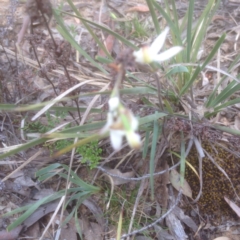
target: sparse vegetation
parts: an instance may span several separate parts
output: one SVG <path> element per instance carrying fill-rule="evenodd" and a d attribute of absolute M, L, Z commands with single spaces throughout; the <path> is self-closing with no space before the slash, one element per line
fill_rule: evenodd
<path fill-rule="evenodd" d="M 174 239 L 199 238 L 208 234 L 210 240 L 222 234 L 214 235 L 202 227 L 203 222 L 224 224 L 223 219 L 234 221 L 240 216 L 239 163 L 240 129 L 239 125 L 240 81 L 238 68 L 240 59 L 235 25 L 239 24 L 240 18 L 230 3 L 226 6 L 219 0 L 159 1 L 151 0 L 141 1 L 137 4 L 130 1 L 115 3 L 107 1 L 79 2 L 68 0 L 52 7 L 50 0 L 27 0 L 20 27 L 12 21 L 1 21 L 6 25 L 1 29 L 0 110 L 0 152 L 2 179 L 0 186 L 0 214 L 9 222 L 0 226 L 0 239 L 10 239 L 9 234 L 17 233 L 15 239 L 29 236 L 27 229 L 34 223 L 44 223 L 38 226 L 38 238 L 43 239 L 49 231 L 54 233 L 50 238 L 62 235 L 69 239 L 77 240 L 77 235 L 83 240 L 114 239 L 137 239 L 144 236 L 149 239 Z M 17 5 L 10 1 L 11 14 L 6 19 L 14 18 Z M 50 218 L 44 218 L 48 213 Z"/>

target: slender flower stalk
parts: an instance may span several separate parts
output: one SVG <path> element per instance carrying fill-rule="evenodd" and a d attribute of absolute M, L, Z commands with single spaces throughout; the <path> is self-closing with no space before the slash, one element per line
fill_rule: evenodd
<path fill-rule="evenodd" d="M 134 57 L 136 62 L 148 64 L 152 62 L 162 62 L 171 58 L 180 52 L 183 48 L 179 46 L 175 46 L 161 53 L 158 52 L 162 49 L 162 48 L 166 39 L 167 35 L 169 31 L 169 27 L 167 27 L 153 42 L 150 46 L 145 46 L 141 48 L 137 51 L 133 52 Z"/>

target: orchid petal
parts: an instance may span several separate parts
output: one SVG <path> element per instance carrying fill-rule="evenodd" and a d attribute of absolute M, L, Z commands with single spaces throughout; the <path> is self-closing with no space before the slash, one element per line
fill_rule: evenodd
<path fill-rule="evenodd" d="M 139 123 L 137 118 L 133 115 L 132 114 L 131 123 L 131 129 L 132 131 L 136 131 L 138 128 Z"/>
<path fill-rule="evenodd" d="M 132 131 L 130 133 L 129 131 L 126 135 L 127 140 L 130 147 L 134 149 L 139 149 L 141 146 L 141 136 L 138 134 Z"/>
<path fill-rule="evenodd" d="M 155 39 L 151 45 L 150 50 L 150 52 L 151 54 L 155 54 L 156 55 L 162 48 L 165 42 L 167 35 L 169 31 L 169 27 L 166 27 L 159 36 Z"/>
<path fill-rule="evenodd" d="M 111 144 L 114 149 L 115 150 L 119 150 L 121 148 L 122 144 L 123 137 L 125 134 L 125 132 L 124 131 L 116 130 L 110 130 L 110 136 Z"/>
<path fill-rule="evenodd" d="M 107 117 L 107 121 L 103 128 L 100 130 L 100 134 L 104 134 L 109 131 L 110 127 L 112 126 L 114 122 L 113 119 L 113 114 L 109 112 L 108 111 Z"/>
<path fill-rule="evenodd" d="M 159 54 L 154 57 L 154 61 L 159 62 L 161 62 L 167 60 L 176 55 L 181 51 L 182 51 L 183 48 L 179 46 L 175 46 L 177 47 L 173 47 L 167 50 L 162 53 Z"/>
<path fill-rule="evenodd" d="M 111 111 L 113 111 L 117 109 L 120 103 L 120 101 L 119 97 L 114 97 L 110 98 L 108 102 L 110 112 Z"/>

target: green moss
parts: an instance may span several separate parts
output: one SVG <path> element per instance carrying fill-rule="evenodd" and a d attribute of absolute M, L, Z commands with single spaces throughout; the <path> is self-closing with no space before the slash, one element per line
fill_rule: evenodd
<path fill-rule="evenodd" d="M 235 199 L 235 194 L 230 182 L 222 172 L 213 164 L 209 158 L 205 157 L 202 164 L 203 182 L 203 189 L 202 194 L 198 202 L 197 201 L 201 214 L 206 214 L 213 219 L 215 219 L 224 215 L 230 216 L 234 216 L 235 214 L 225 201 L 223 196 L 227 196 L 231 200 Z M 235 156 L 222 148 L 218 146 L 213 146 L 207 143 L 203 143 L 203 148 L 207 151 L 220 167 L 224 170 L 231 180 L 238 194 L 240 194 L 240 189 L 236 188 L 240 183 L 240 158 L 235 157 Z M 193 191 L 193 198 L 195 198 L 198 194 L 200 186 L 200 182 L 195 173 L 188 166 L 186 169 L 186 179 L 190 185 Z M 195 148 L 193 148 L 190 153 L 188 159 L 189 163 L 199 172 L 199 166 L 197 152 Z"/>

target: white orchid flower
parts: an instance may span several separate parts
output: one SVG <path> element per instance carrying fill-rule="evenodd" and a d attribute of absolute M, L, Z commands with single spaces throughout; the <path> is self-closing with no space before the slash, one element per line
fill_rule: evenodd
<path fill-rule="evenodd" d="M 171 58 L 180 52 L 183 48 L 179 46 L 176 46 L 169 49 L 161 53 L 158 52 L 162 49 L 162 48 L 166 39 L 167 35 L 169 31 L 169 27 L 167 27 L 153 42 L 151 45 L 152 46 L 145 46 L 141 48 L 137 51 L 134 51 L 133 55 L 135 56 L 135 61 L 141 63 L 145 63 L 147 64 L 153 62 L 162 62 Z"/>
<path fill-rule="evenodd" d="M 109 131 L 111 144 L 114 149 L 114 150 L 118 150 L 121 148 L 124 136 L 125 136 L 130 147 L 135 149 L 140 148 L 141 144 L 141 139 L 140 135 L 136 133 L 136 132 L 138 128 L 138 121 L 131 111 L 123 106 L 120 102 L 119 98 L 115 96 L 115 97 L 110 98 L 108 102 L 109 106 L 109 110 L 107 118 L 107 122 L 106 124 L 101 131 L 101 133 L 105 133 L 105 132 Z"/>

